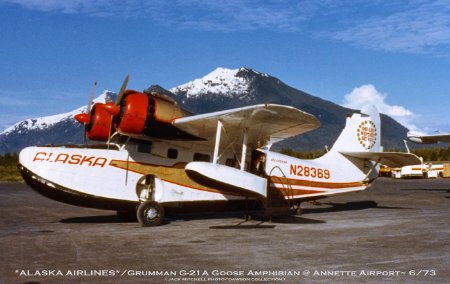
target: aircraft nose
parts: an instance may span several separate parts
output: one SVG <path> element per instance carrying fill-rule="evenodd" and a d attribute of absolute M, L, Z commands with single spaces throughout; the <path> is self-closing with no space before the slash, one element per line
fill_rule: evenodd
<path fill-rule="evenodd" d="M 22 149 L 19 154 L 19 164 L 27 168 L 31 168 L 33 163 L 32 164 L 33 158 L 38 152 L 37 153 L 36 147 L 27 147 L 23 149 Z"/>

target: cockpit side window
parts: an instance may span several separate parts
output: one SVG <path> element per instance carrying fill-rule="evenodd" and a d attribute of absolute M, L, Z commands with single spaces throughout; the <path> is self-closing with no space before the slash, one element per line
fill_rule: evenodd
<path fill-rule="evenodd" d="M 146 153 L 150 154 L 151 152 L 152 146 L 152 142 L 150 141 L 141 141 L 143 142 L 138 142 L 137 147 L 137 151 L 141 153 Z"/>
<path fill-rule="evenodd" d="M 177 159 L 178 155 L 178 151 L 177 149 L 169 148 L 167 152 L 167 157 L 170 159 Z"/>

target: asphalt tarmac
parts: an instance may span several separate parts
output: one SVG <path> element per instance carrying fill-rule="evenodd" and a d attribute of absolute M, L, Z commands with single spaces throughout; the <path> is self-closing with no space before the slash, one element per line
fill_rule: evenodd
<path fill-rule="evenodd" d="M 192 283 L 233 283 L 237 282 L 294 283 L 304 282 L 313 283 L 378 283 L 382 282 L 409 283 L 450 283 L 450 179 L 424 180 L 419 179 L 403 180 L 380 178 L 375 181 L 372 187 L 363 192 L 347 194 L 321 200 L 321 204 L 305 203 L 302 217 L 279 219 L 271 223 L 255 220 L 244 222 L 242 212 L 179 215 L 167 220 L 163 226 L 142 228 L 138 223 L 120 221 L 113 212 L 76 207 L 56 202 L 39 195 L 22 183 L 0 183 L 0 283 L 167 283 L 171 282 Z"/>

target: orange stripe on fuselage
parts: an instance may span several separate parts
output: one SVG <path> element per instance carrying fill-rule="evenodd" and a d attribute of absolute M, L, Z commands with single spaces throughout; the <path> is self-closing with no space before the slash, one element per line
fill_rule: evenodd
<path fill-rule="evenodd" d="M 301 195 L 314 194 L 323 193 L 327 191 L 311 190 L 296 189 L 282 188 L 274 186 L 269 186 L 272 188 L 280 191 L 283 195 L 284 196 L 294 196 Z"/>
<path fill-rule="evenodd" d="M 122 160 L 112 160 L 109 165 L 117 168 L 144 175 L 149 174 L 153 174 L 162 180 L 166 182 L 200 191 L 244 197 L 245 194 L 240 195 L 235 192 L 230 192 L 204 186 L 194 181 L 188 177 L 184 169 L 186 163 L 180 162 L 176 163 L 172 166 L 168 166 L 152 164 L 126 161 Z M 342 189 L 356 187 L 366 185 L 361 182 L 351 182 L 341 183 L 323 182 L 285 178 L 281 177 L 272 176 L 268 178 L 270 183 L 275 184 L 281 184 L 284 186 L 301 186 L 328 189 Z M 324 191 L 317 190 L 284 188 L 280 188 L 276 186 L 271 186 L 271 187 L 281 191 L 284 196 L 291 195 L 300 195 L 324 193 Z"/>
<path fill-rule="evenodd" d="M 269 182 L 272 183 L 277 183 L 285 185 L 291 185 L 311 187 L 317 188 L 332 189 L 341 189 L 348 188 L 357 187 L 365 185 L 364 183 L 360 182 L 344 182 L 340 183 L 334 182 L 323 182 L 307 180 L 293 179 L 286 178 L 282 177 L 270 176 L 269 178 Z"/>
<path fill-rule="evenodd" d="M 238 194 L 235 192 L 231 192 L 224 190 L 220 190 L 202 185 L 189 178 L 186 173 L 184 169 L 186 163 L 180 162 L 176 163 L 171 166 L 166 166 L 160 165 L 126 161 L 120 160 L 112 160 L 109 165 L 111 166 L 143 175 L 152 174 L 164 181 L 181 186 L 186 187 L 197 190 L 215 193 L 222 194 L 245 197 L 245 194 Z"/>

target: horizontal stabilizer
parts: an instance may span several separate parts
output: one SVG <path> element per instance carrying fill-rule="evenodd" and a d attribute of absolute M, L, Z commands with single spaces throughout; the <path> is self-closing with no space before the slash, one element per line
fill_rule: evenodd
<path fill-rule="evenodd" d="M 415 165 L 423 163 L 420 158 L 414 154 L 409 153 L 395 152 L 339 152 L 342 154 L 349 157 L 361 159 L 366 160 L 370 160 L 378 162 L 381 164 L 391 167 L 401 167 L 409 165 Z"/>
<path fill-rule="evenodd" d="M 205 186 L 211 186 L 217 188 L 223 188 L 225 193 L 228 192 L 233 192 L 243 196 L 266 197 L 267 179 L 258 176 L 235 168 L 223 165 L 206 162 L 191 162 L 186 165 L 185 170 L 189 177 L 190 177 L 197 182 Z"/>

